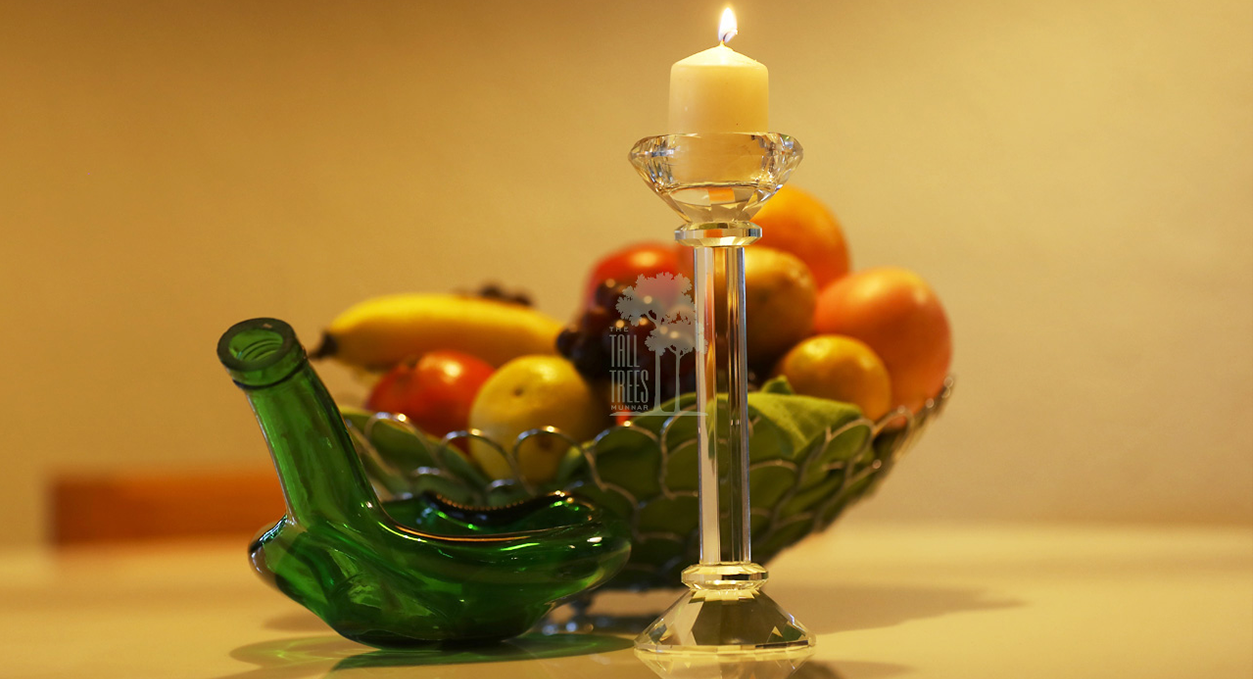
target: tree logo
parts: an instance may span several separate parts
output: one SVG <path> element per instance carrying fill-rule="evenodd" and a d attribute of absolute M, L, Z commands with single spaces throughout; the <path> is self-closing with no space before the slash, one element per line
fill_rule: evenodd
<path fill-rule="evenodd" d="M 683 357 L 693 352 L 704 339 L 696 336 L 696 307 L 689 293 L 692 287 L 691 281 L 681 274 L 661 273 L 655 276 L 639 276 L 634 285 L 624 288 L 615 307 L 624 322 L 611 328 L 610 376 L 611 398 L 615 414 L 629 415 L 651 410 L 660 410 L 665 392 L 672 396 L 682 392 L 682 379 L 685 374 Z M 652 354 L 652 369 L 638 365 L 643 354 Z M 643 341 L 645 352 L 641 352 L 638 343 L 643 328 L 651 329 Z M 663 367 L 663 354 L 673 354 L 673 370 L 669 364 Z M 672 411 L 662 411 L 670 414 L 692 414 L 679 410 L 676 402 Z"/>

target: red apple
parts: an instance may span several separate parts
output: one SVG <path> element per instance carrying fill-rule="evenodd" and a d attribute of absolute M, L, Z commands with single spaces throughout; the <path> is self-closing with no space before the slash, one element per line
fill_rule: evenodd
<path fill-rule="evenodd" d="M 441 437 L 452 431 L 465 430 L 468 426 L 469 413 L 478 391 L 495 370 L 492 366 L 479 358 L 455 351 L 441 350 L 426 353 L 418 359 L 403 362 L 384 375 L 375 386 L 366 404 L 371 410 L 404 414 L 415 426 L 430 435 Z"/>
<path fill-rule="evenodd" d="M 595 305 L 596 289 L 608 279 L 631 286 L 640 275 L 655 276 L 660 273 L 681 273 L 690 279 L 692 275 L 692 249 L 673 242 L 651 241 L 633 244 L 615 251 L 601 258 L 592 269 L 586 283 L 582 307 L 587 308 Z"/>

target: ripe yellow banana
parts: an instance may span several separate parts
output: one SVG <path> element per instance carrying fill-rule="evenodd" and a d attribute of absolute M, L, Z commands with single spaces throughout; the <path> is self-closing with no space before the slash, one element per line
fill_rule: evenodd
<path fill-rule="evenodd" d="M 332 357 L 348 365 L 369 370 L 385 370 L 405 359 L 436 350 L 454 350 L 473 355 L 495 366 L 522 355 L 555 353 L 555 339 L 561 328 L 559 322 L 529 307 L 477 297 L 451 294 L 410 293 L 385 296 L 366 300 L 351 307 L 338 316 L 325 331 L 322 344 L 313 354 L 315 358 Z"/>

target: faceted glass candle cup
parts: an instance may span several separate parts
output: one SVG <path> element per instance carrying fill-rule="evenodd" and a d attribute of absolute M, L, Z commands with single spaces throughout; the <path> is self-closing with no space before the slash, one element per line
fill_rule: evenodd
<path fill-rule="evenodd" d="M 663 135 L 645 138 L 636 143 L 629 155 L 632 164 L 653 190 L 689 224 L 748 222 L 766 200 L 779 190 L 802 159 L 802 146 L 790 136 L 777 133 L 693 133 Z"/>

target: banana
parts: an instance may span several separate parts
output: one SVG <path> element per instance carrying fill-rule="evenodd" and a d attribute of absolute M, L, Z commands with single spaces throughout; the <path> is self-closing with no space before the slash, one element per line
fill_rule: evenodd
<path fill-rule="evenodd" d="M 321 345 L 313 353 L 314 358 L 332 357 L 346 365 L 368 370 L 385 370 L 405 359 L 438 349 L 455 350 L 476 356 L 497 367 L 518 356 L 555 353 L 555 339 L 562 326 L 559 322 L 529 307 L 477 297 L 452 294 L 408 293 L 371 298 L 352 306 L 337 317 L 325 331 Z"/>

